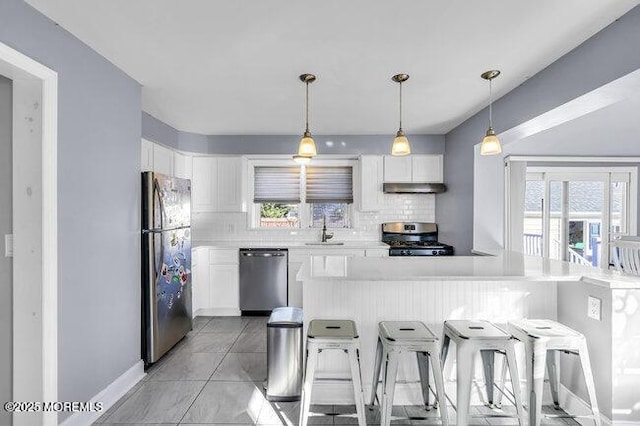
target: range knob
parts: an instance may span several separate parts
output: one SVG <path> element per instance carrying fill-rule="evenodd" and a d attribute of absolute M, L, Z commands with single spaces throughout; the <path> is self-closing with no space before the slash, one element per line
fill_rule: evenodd
<path fill-rule="evenodd" d="M 440 253 L 436 250 L 433 250 L 432 253 L 433 255 L 437 255 Z"/>

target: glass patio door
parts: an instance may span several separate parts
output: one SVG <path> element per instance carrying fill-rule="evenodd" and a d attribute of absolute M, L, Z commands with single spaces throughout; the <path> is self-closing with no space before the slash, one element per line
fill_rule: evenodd
<path fill-rule="evenodd" d="M 590 266 L 607 268 L 610 263 L 609 243 L 613 239 L 630 233 L 630 188 L 631 178 L 629 173 L 560 171 L 531 167 L 526 170 L 525 199 L 523 237 L 523 252 L 526 254 L 546 257 Z"/>

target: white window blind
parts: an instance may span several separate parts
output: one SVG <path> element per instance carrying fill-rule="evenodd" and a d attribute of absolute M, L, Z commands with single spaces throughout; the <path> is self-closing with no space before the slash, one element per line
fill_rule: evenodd
<path fill-rule="evenodd" d="M 306 203 L 353 203 L 352 167 L 348 166 L 342 167 L 307 167 L 306 172 Z"/>
<path fill-rule="evenodd" d="M 300 192 L 300 167 L 254 167 L 254 203 L 300 203 L 301 199 Z"/>

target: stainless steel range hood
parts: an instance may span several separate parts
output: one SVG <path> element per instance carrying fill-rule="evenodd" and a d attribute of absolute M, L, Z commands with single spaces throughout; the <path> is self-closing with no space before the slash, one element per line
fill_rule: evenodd
<path fill-rule="evenodd" d="M 445 184 L 439 183 L 383 183 L 383 192 L 386 193 L 417 194 L 433 194 L 445 192 L 446 188 Z"/>

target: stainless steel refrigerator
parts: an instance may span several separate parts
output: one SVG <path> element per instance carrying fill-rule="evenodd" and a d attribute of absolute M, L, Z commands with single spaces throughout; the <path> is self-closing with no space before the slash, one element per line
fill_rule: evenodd
<path fill-rule="evenodd" d="M 152 172 L 142 172 L 142 358 L 146 365 L 154 363 L 192 329 L 191 248 L 190 218 L 191 214 L 191 180 L 172 177 Z"/>

